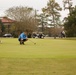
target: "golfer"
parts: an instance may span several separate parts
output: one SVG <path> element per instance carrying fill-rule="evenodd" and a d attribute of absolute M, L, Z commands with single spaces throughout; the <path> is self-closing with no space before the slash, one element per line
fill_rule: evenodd
<path fill-rule="evenodd" d="M 20 34 L 18 38 L 18 39 L 20 43 L 20 45 L 23 44 L 24 46 L 24 42 L 28 40 L 27 36 L 27 32 L 24 32 Z"/>

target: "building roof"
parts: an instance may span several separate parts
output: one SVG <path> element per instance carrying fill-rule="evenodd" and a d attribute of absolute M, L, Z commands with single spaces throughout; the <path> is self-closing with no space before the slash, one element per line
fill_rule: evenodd
<path fill-rule="evenodd" d="M 2 17 L 1 20 L 3 23 L 13 23 L 15 21 L 6 17 Z"/>

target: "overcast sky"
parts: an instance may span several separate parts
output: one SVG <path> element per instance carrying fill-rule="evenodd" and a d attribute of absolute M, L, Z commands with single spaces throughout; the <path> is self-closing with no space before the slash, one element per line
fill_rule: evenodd
<path fill-rule="evenodd" d="M 47 6 L 47 4 L 48 0 L 0 0 L 0 16 L 3 16 L 5 14 L 3 12 L 9 8 L 15 6 L 26 6 L 31 7 L 40 11 L 41 11 L 41 8 L 45 8 L 43 7 Z M 62 11 L 61 13 L 62 17 L 63 17 L 67 15 L 67 12 L 66 11 Z M 56 2 L 58 2 L 62 8 L 62 1 L 64 0 L 56 0 Z M 72 0 L 74 6 L 76 4 L 76 0 Z"/>

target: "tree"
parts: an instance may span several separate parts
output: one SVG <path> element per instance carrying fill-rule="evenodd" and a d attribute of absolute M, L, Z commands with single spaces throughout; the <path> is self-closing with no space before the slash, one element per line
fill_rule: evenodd
<path fill-rule="evenodd" d="M 46 18 L 45 14 L 41 13 L 42 14 L 37 15 L 38 19 L 37 17 L 38 27 L 40 26 L 39 31 L 43 32 L 44 34 L 45 25 L 47 24 L 46 19 Z"/>
<path fill-rule="evenodd" d="M 71 12 L 72 7 L 73 9 L 72 4 L 72 0 L 63 0 L 64 11 L 66 9 L 70 10 L 68 11 Z"/>
<path fill-rule="evenodd" d="M 29 32 L 27 33 L 33 32 L 34 31 L 36 27 L 35 20 L 35 11 L 34 13 L 33 8 L 26 7 L 18 6 L 20 7 L 16 7 L 8 8 L 10 9 L 6 10 L 6 14 L 7 16 L 13 18 L 11 19 L 15 20 L 15 22 L 13 26 L 12 28 L 11 26 L 11 30 L 13 31 L 10 31 L 14 33 L 13 34 L 19 35 L 20 33 L 26 30 Z"/>
<path fill-rule="evenodd" d="M 1 37 L 3 33 L 5 29 L 5 28 L 1 20 L 0 21 L 0 33 Z"/>
<path fill-rule="evenodd" d="M 66 35 L 69 37 L 76 37 L 76 5 L 71 11 L 69 14 L 69 17 L 68 15 L 67 19 L 64 24 L 64 27 L 66 31 Z"/>
<path fill-rule="evenodd" d="M 46 14 L 51 17 L 51 21 L 50 19 L 52 25 L 54 25 L 54 35 L 55 33 L 54 37 L 56 37 L 56 33 L 55 29 L 56 31 L 57 20 L 59 20 L 60 15 L 59 11 L 63 10 L 62 9 L 57 2 L 54 1 L 56 0 L 49 0 L 48 4 L 47 2 L 47 7 L 46 7 L 41 10 Z"/>

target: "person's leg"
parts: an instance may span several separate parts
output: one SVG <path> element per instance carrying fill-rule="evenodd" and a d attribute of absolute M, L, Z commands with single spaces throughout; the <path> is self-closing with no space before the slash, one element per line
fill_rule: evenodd
<path fill-rule="evenodd" d="M 24 40 L 22 40 L 22 44 L 24 45 Z"/>
<path fill-rule="evenodd" d="M 25 44 L 23 43 L 29 39 L 23 39 L 22 45 L 23 44 Z"/>
<path fill-rule="evenodd" d="M 22 39 L 19 39 L 20 45 L 23 44 L 24 46 L 24 42 L 26 41 L 26 39 L 20 40 Z"/>
<path fill-rule="evenodd" d="M 19 38 L 20 45 L 24 42 L 20 39 Z"/>
<path fill-rule="evenodd" d="M 21 39 L 20 43 L 21 41 L 21 44 L 24 44 L 25 40 L 26 39 Z"/>

